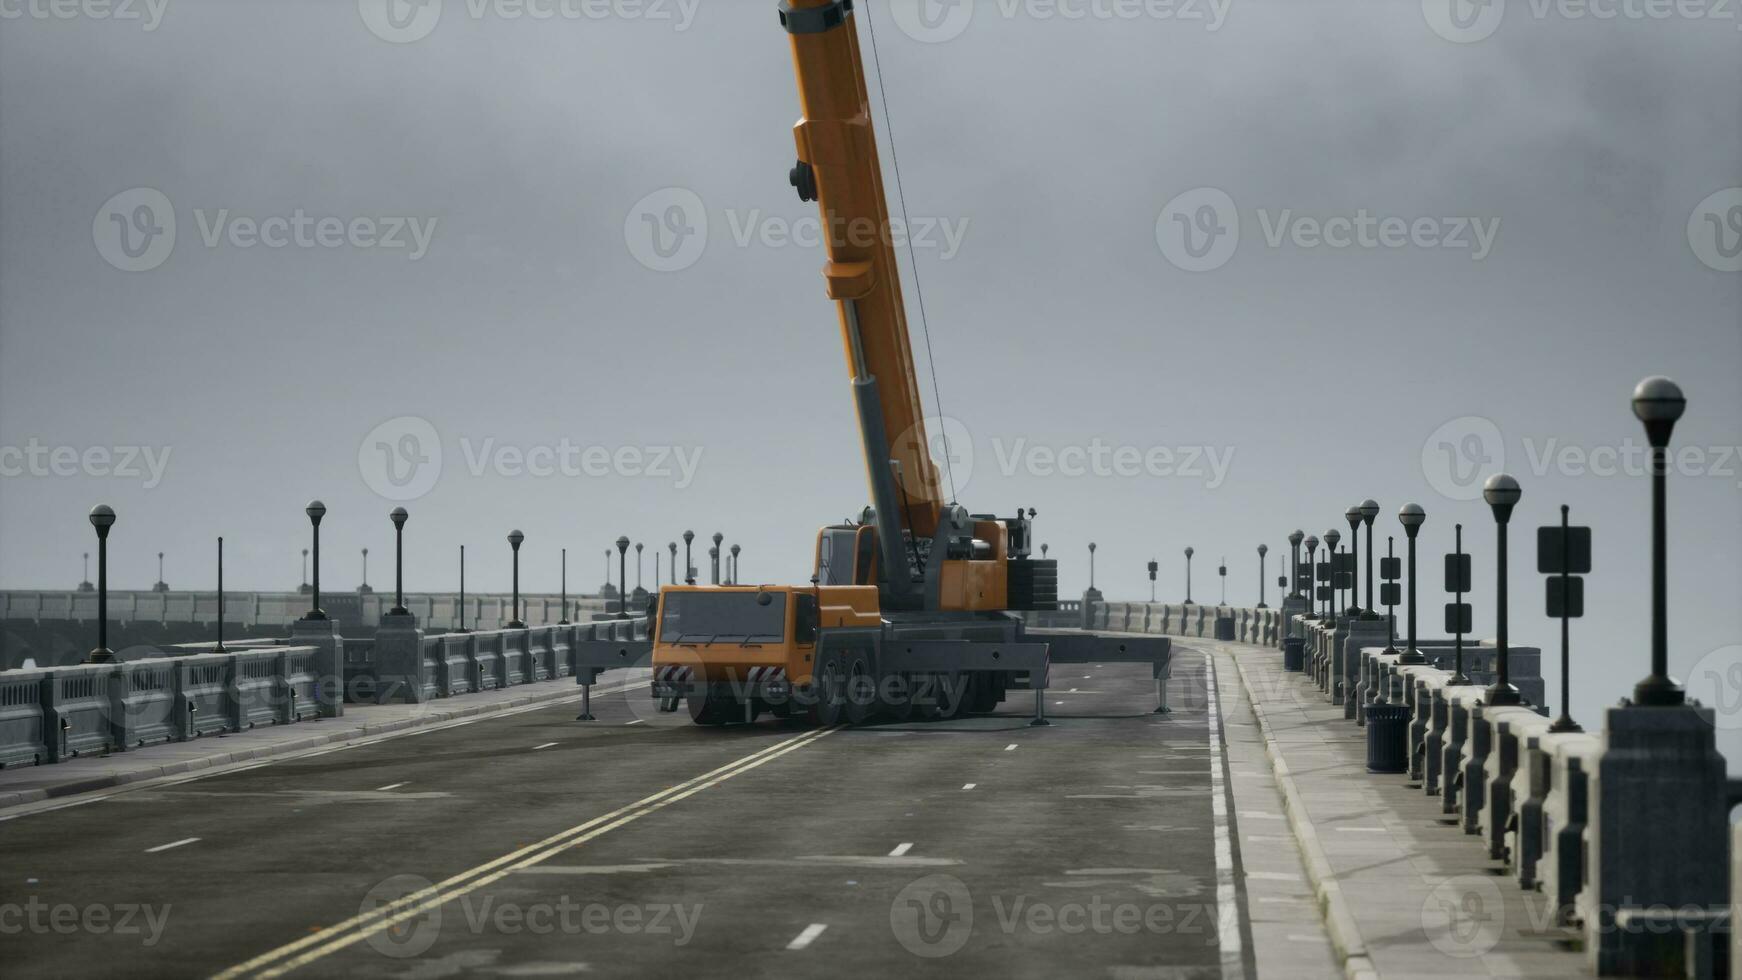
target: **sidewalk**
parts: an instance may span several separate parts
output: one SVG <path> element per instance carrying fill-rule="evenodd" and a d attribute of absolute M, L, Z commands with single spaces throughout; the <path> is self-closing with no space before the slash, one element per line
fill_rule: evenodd
<path fill-rule="evenodd" d="M 341 717 L 262 727 L 241 732 L 207 736 L 186 742 L 162 743 L 103 756 L 85 756 L 54 764 L 0 768 L 0 811 L 30 803 L 166 776 L 304 751 L 391 733 L 431 728 L 480 716 L 580 699 L 583 693 L 572 676 L 416 704 L 347 704 Z M 594 696 L 623 688 L 627 684 L 645 684 L 645 671 L 614 675 L 593 689 Z"/>
<path fill-rule="evenodd" d="M 1221 676 L 1239 681 L 1250 703 L 1283 800 L 1287 824 L 1304 857 L 1309 888 L 1316 892 L 1335 954 L 1349 977 L 1434 978 L 1468 977 L 1543 978 L 1592 976 L 1574 942 L 1578 933 L 1552 926 L 1540 893 L 1521 891 L 1476 837 L 1465 835 L 1452 817 L 1441 813 L 1439 798 L 1425 795 L 1419 784 L 1399 775 L 1376 775 L 1366 772 L 1365 730 L 1344 719 L 1342 705 L 1331 705 L 1304 674 L 1283 672 L 1280 651 L 1244 645 L 1193 640 L 1191 645 L 1211 652 Z"/>

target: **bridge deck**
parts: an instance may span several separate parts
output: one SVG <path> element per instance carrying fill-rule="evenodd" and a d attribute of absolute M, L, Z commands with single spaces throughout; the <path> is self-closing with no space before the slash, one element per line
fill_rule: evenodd
<path fill-rule="evenodd" d="M 571 703 L 536 708 L 418 734 L 279 758 L 235 772 L 145 780 L 0 822 L 0 906 L 150 906 L 165 916 L 157 942 L 112 930 L 31 931 L 11 942 L 10 962 L 24 974 L 213 974 L 248 963 L 243 974 L 418 975 L 591 971 L 609 975 L 815 975 L 826 972 L 1142 977 L 1333 976 L 1337 971 L 1254 739 L 1232 671 L 1208 679 L 1203 657 L 1181 651 L 1169 692 L 1174 714 L 1156 716 L 1148 667 L 1110 664 L 1055 671 L 1047 728 L 1031 728 L 1025 698 L 991 716 L 936 723 L 811 732 L 769 722 L 709 730 L 652 709 L 643 692 L 595 697 L 596 724 L 575 724 Z"/>

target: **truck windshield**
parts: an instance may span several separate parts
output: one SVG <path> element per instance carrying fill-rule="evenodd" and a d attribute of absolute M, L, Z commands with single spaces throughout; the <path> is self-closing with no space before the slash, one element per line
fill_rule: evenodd
<path fill-rule="evenodd" d="M 784 639 L 786 595 L 780 592 L 667 592 L 663 600 L 660 627 L 660 642 L 707 644 L 718 642 L 755 643 L 778 643 Z M 759 601 L 759 596 L 767 599 L 766 605 Z"/>

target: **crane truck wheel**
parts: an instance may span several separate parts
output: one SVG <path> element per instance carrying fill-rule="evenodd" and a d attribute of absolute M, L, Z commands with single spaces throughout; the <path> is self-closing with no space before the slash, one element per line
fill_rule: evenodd
<path fill-rule="evenodd" d="M 690 715 L 694 724 L 708 726 L 720 726 L 743 716 L 741 705 L 733 699 L 706 694 L 690 696 L 687 700 Z"/>
<path fill-rule="evenodd" d="M 843 711 L 845 721 L 852 725 L 866 724 L 878 714 L 877 685 L 864 655 L 860 654 L 853 657 L 847 673 Z"/>
<path fill-rule="evenodd" d="M 845 705 L 845 674 L 839 657 L 829 656 L 821 663 L 816 672 L 811 694 L 813 703 L 808 711 L 812 724 L 825 727 L 836 725 L 841 721 Z"/>

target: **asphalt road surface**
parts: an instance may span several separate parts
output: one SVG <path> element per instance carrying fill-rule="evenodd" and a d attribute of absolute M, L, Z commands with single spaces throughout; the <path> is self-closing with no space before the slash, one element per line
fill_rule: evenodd
<path fill-rule="evenodd" d="M 997 714 L 945 722 L 828 729 L 791 728 L 773 720 L 712 730 L 653 710 L 644 688 L 594 698 L 595 723 L 576 723 L 574 705 L 558 705 L 206 775 L 101 792 L 56 809 L 0 820 L 0 956 L 6 976 L 342 976 L 432 978 L 456 976 L 935 976 L 1182 978 L 1252 975 L 1236 833 L 1227 825 L 1219 725 L 1206 705 L 1203 656 L 1176 645 L 1171 714 L 1158 715 L 1146 665 L 1055 666 L 1047 707 L 1052 727 L 1029 727 L 1033 695 L 1017 691 Z"/>

